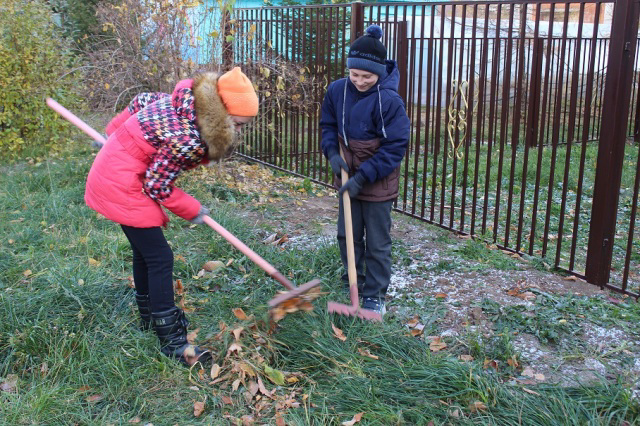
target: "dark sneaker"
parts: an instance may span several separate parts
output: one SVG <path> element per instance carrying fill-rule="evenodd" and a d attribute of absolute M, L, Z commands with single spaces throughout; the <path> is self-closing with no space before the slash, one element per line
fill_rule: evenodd
<path fill-rule="evenodd" d="M 386 312 L 385 303 L 382 299 L 375 297 L 362 297 L 362 308 L 376 312 L 383 316 Z"/>

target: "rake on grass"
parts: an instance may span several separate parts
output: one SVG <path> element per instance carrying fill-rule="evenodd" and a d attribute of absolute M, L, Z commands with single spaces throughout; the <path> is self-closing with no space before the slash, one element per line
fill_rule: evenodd
<path fill-rule="evenodd" d="M 382 322 L 382 315 L 374 311 L 361 308 L 359 304 L 359 300 L 357 282 L 357 273 L 355 263 L 353 232 L 350 197 L 348 191 L 344 191 L 342 196 L 343 198 L 343 204 L 347 252 L 347 267 L 351 305 L 348 305 L 335 302 L 329 302 L 327 307 L 329 312 L 348 316 L 355 316 L 367 320 Z M 344 185 L 348 179 L 348 174 L 343 168 L 341 171 L 342 184 Z M 340 147 L 340 154 L 344 161 L 344 155 L 342 151 L 342 147 Z"/>

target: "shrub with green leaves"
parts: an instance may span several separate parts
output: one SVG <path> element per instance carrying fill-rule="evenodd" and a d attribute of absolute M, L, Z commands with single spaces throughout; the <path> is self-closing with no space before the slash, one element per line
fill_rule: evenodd
<path fill-rule="evenodd" d="M 50 96 L 70 108 L 77 107 L 79 100 L 75 94 L 78 79 L 71 70 L 74 65 L 74 59 L 54 22 L 50 9 L 43 0 L 3 0 L 0 10 L 0 157 L 12 159 L 22 154 L 45 153 L 60 146 L 64 129 L 69 126 L 46 106 L 45 99 Z"/>

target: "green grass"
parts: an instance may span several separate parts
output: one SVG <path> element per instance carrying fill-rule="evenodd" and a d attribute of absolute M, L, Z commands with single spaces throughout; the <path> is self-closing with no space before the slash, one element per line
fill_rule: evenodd
<path fill-rule="evenodd" d="M 0 424 L 125 424 L 137 417 L 145 424 L 231 424 L 226 414 L 237 418 L 254 413 L 238 393 L 193 377 L 189 370 L 162 356 L 154 335 L 139 331 L 132 290 L 127 287 L 131 258 L 130 248 L 118 226 L 96 216 L 83 202 L 84 183 L 93 155 L 88 149 L 78 148 L 58 157 L 3 166 L 0 183 L 0 383 L 13 374 L 19 378 L 14 392 L 0 392 Z M 288 425 L 338 424 L 363 411 L 362 425 L 416 424 L 520 424 L 534 425 L 581 424 L 606 425 L 635 421 L 640 412 L 640 405 L 630 400 L 629 387 L 616 381 L 562 387 L 551 385 L 530 386 L 532 393 L 483 368 L 482 357 L 496 351 L 511 355 L 510 342 L 505 338 L 461 346 L 454 340 L 446 340 L 452 350 L 430 353 L 428 341 L 407 336 L 406 328 L 396 319 L 380 325 L 325 315 L 326 300 L 339 298 L 330 283 L 337 283 L 341 264 L 334 243 L 305 250 L 284 250 L 260 243 L 253 225 L 237 215 L 246 199 L 217 186 L 212 189 L 199 180 L 188 180 L 188 173 L 179 185 L 212 208 L 212 217 L 298 283 L 321 277 L 329 293 L 317 302 L 314 314 L 293 314 L 284 319 L 262 349 L 252 348 L 262 354 L 265 364 L 284 371 L 301 373 L 299 383 L 281 388 L 277 395 L 288 395 L 295 387 L 300 405 L 283 413 Z M 211 230 L 203 226 L 194 227 L 174 216 L 165 233 L 176 255 L 174 277 L 183 281 L 187 304 L 193 308 L 191 329 L 199 328 L 198 341 L 212 347 L 222 364 L 227 343 L 214 339 L 220 323 L 237 324 L 231 310 L 240 307 L 254 317 L 258 332 L 266 315 L 266 302 L 280 287 Z M 422 315 L 426 335 L 437 332 L 442 302 L 437 302 Z M 236 259 L 231 265 L 211 275 L 195 279 L 204 261 Z M 622 321 L 621 314 L 603 304 L 591 305 L 595 316 L 607 312 L 607 321 Z M 193 417 L 193 402 L 206 400 L 206 410 L 200 418 Z M 275 424 L 274 409 L 267 409 L 259 424 Z M 456 359 L 457 354 L 471 352 L 479 359 L 465 364 Z M 347 340 L 343 342 L 333 336 L 332 322 L 346 332 Z M 473 414 L 468 405 L 479 401 L 487 408 Z M 359 354 L 361 347 L 380 357 L 376 360 Z M 223 395 L 232 395 L 234 406 L 223 403 Z M 469 243 L 470 254 L 484 252 Z M 584 309 L 580 306 L 568 305 L 567 312 Z"/>

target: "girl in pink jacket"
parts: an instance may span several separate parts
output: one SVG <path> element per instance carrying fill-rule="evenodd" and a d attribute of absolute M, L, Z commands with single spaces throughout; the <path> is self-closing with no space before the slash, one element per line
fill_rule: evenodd
<path fill-rule="evenodd" d="M 143 93 L 136 96 L 125 110 L 112 119 L 106 129 L 108 140 L 95 159 L 88 176 L 85 195 L 87 205 L 110 220 L 120 224 L 131 245 L 133 253 L 133 274 L 138 308 L 144 329 L 153 328 L 160 341 L 163 353 L 189 365 L 210 359 L 211 353 L 187 342 L 187 321 L 183 311 L 175 306 L 173 288 L 173 254 L 161 230 L 170 220 L 163 208 L 193 223 L 202 223 L 209 210 L 188 194 L 173 185 L 180 172 L 217 160 L 231 153 L 236 143 L 235 132 L 258 113 L 258 99 L 250 80 L 237 67 L 225 74 L 203 73 L 192 79 L 179 81 L 172 94 L 158 93 Z"/>

